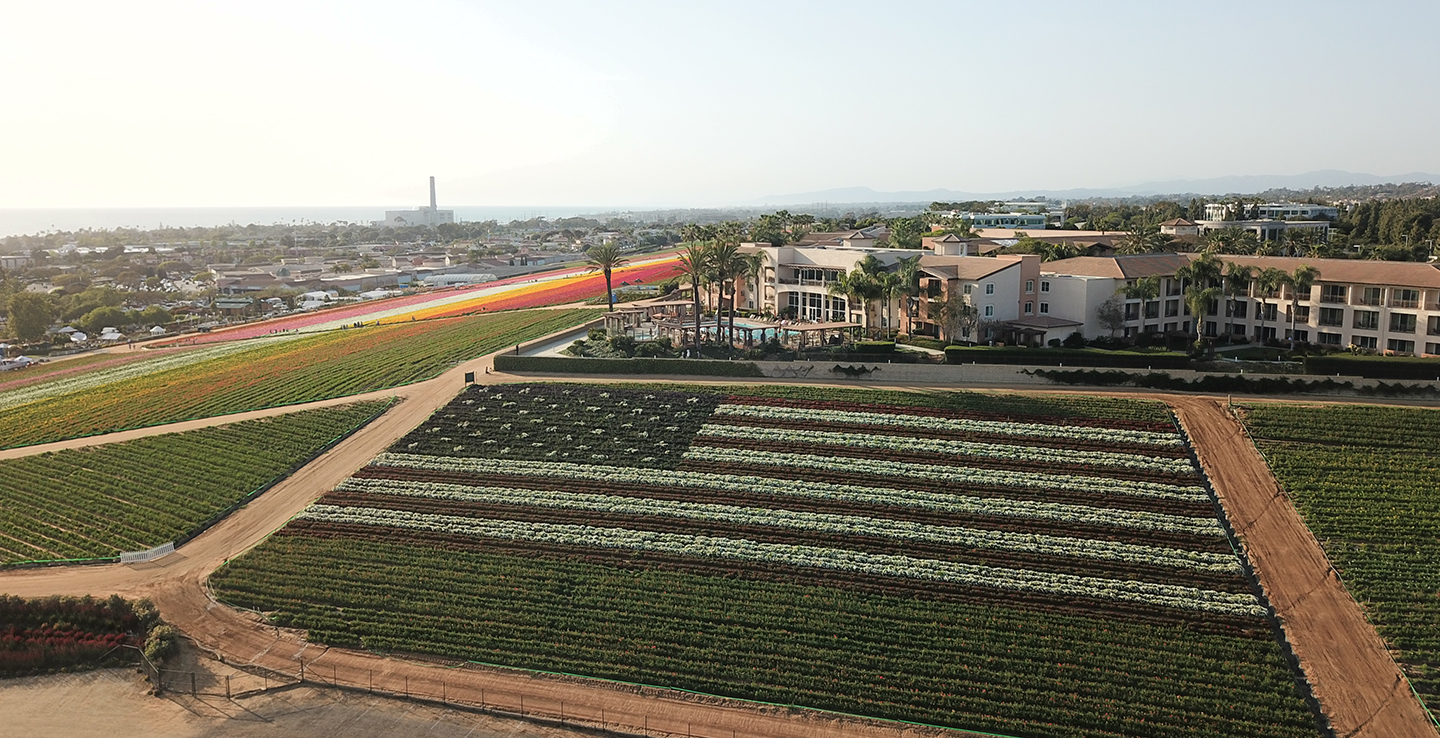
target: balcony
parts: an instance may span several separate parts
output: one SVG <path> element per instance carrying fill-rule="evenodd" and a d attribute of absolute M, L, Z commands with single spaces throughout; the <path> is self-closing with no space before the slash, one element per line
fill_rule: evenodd
<path fill-rule="evenodd" d="M 1347 304 L 1347 299 L 1345 295 L 1322 294 L 1319 301 L 1322 303 L 1335 304 Z"/>
<path fill-rule="evenodd" d="M 1393 308 L 1410 308 L 1412 309 L 1418 307 L 1419 301 L 1416 299 L 1397 299 L 1399 298 L 1390 300 L 1389 306 Z"/>

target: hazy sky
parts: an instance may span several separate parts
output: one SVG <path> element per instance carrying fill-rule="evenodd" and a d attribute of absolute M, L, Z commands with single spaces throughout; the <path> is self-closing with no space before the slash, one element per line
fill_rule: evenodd
<path fill-rule="evenodd" d="M 1432 43 L 1440 2 L 867 2 L 470 2 L 442 0 L 395 2 L 0 2 L 0 207 L 252 206 L 422 203 L 428 174 L 440 180 L 442 204 L 704 205 L 737 203 L 765 195 L 857 185 L 883 190 L 1108 187 L 1156 180 L 1339 169 L 1385 175 L 1440 170 L 1440 59 Z"/>

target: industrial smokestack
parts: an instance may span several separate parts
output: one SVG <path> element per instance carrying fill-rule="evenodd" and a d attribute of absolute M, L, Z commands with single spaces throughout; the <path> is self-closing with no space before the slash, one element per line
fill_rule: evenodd
<path fill-rule="evenodd" d="M 437 207 L 437 200 L 436 195 L 435 180 L 434 176 L 429 177 L 430 189 L 430 208 L 434 211 Z"/>

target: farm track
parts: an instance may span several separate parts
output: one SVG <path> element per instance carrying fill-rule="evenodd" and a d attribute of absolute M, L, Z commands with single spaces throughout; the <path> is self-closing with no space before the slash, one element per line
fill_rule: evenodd
<path fill-rule="evenodd" d="M 211 598 L 205 581 L 214 569 L 256 544 L 453 398 L 466 371 L 482 372 L 492 364 L 489 356 L 463 363 L 433 380 L 371 394 L 403 401 L 355 435 L 173 554 L 147 564 L 0 571 L 0 591 L 22 596 L 109 594 L 152 597 L 165 617 L 202 646 L 232 661 L 295 675 L 303 662 L 310 678 L 399 691 L 402 683 L 409 692 L 475 702 L 485 693 L 492 704 L 524 695 L 527 706 L 554 714 L 557 704 L 574 717 L 605 715 L 607 721 L 700 735 L 835 737 L 921 735 L 935 731 L 879 721 L 845 720 L 815 712 L 749 706 L 745 703 L 614 686 L 592 680 L 540 678 L 519 671 L 448 668 L 309 644 L 297 633 L 267 626 L 256 616 L 218 604 Z M 1379 637 L 1333 573 L 1318 544 L 1282 493 L 1256 450 L 1215 397 L 1138 392 L 1042 390 L 1047 393 L 1119 396 L 1164 401 L 1176 410 L 1285 627 L 1286 634 L 1338 736 L 1380 738 L 1435 737 L 1437 733 L 1414 700 Z M 47 445 L 51 447 L 86 446 L 181 430 L 184 423 Z M 201 427 L 366 398 L 358 396 L 199 421 Z M 557 378 L 569 381 L 654 381 L 735 385 L 737 379 L 698 380 L 689 377 Z M 955 388 L 879 385 L 891 389 L 938 390 Z M 37 446 L 13 451 L 33 453 L 54 449 Z M 496 374 L 486 379 L 505 381 L 523 378 Z M 1029 386 L 1006 389 L 1034 392 Z"/>

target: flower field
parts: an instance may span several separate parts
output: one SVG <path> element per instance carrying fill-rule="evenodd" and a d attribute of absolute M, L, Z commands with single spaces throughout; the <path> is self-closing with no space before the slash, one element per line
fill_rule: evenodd
<path fill-rule="evenodd" d="M 538 275 L 525 275 L 474 286 L 431 291 L 338 307 L 235 327 L 204 334 L 190 335 L 173 341 L 178 344 L 204 344 L 267 336 L 276 333 L 330 331 L 358 323 L 395 323 L 479 313 L 531 308 L 577 302 L 604 295 L 604 278 L 598 273 L 585 273 L 583 269 Z M 649 284 L 666 280 L 678 274 L 673 258 L 623 267 L 614 271 L 613 282 L 617 288 L 626 283 Z"/>
<path fill-rule="evenodd" d="M 0 676 L 16 676 L 78 666 L 94 666 L 136 662 L 137 651 L 117 648 L 120 644 L 136 642 L 136 635 L 141 640 L 153 614 L 141 615 L 132 603 L 117 596 L 102 600 L 89 598 L 59 597 L 31 600 L 0 594 Z"/>
<path fill-rule="evenodd" d="M 1083 399 L 1030 399 L 961 393 L 905 396 L 842 390 L 523 384 L 470 388 L 255 549 L 211 577 L 218 596 L 309 631 L 313 641 L 390 651 L 421 652 L 1018 736 L 1316 736 L 1315 726 L 1174 423 L 1156 405 Z"/>
<path fill-rule="evenodd" d="M 124 551 L 144 550 L 182 538 L 270 482 L 284 476 L 334 440 L 363 425 L 387 407 L 389 403 L 369 402 L 307 411 L 187 432 L 155 436 L 127 442 L 0 461 L 0 566 L 22 562 L 113 557 Z"/>
<path fill-rule="evenodd" d="M 1362 607 L 1431 711 L 1440 713 L 1440 494 L 1435 480 L 1440 478 L 1440 412 L 1432 409 L 1353 406 L 1309 406 L 1267 404 L 1246 410 L 1245 422 L 1275 474 L 1342 577 L 1346 587 Z"/>
<path fill-rule="evenodd" d="M 460 362 L 580 323 L 596 315 L 596 310 L 543 310 L 337 331 L 318 335 L 238 342 L 166 354 L 161 357 L 0 392 L 0 443 L 9 448 L 125 429 L 363 393 L 429 379 Z"/>

